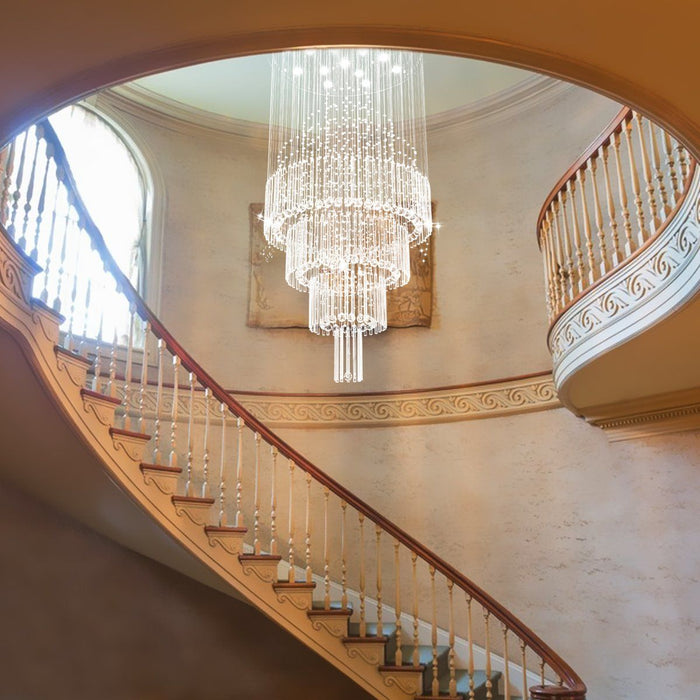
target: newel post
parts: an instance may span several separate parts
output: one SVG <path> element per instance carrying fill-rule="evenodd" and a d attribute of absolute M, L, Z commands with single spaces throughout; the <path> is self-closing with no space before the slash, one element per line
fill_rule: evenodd
<path fill-rule="evenodd" d="M 538 685 L 530 688 L 530 696 L 531 700 L 585 700 L 586 696 L 586 687 L 582 684 L 569 688 L 562 686 L 546 686 Z"/>

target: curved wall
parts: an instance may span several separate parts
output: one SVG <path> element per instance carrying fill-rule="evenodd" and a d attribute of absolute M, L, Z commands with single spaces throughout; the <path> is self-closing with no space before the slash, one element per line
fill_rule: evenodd
<path fill-rule="evenodd" d="M 552 184 L 617 111 L 619 106 L 593 93 L 559 84 L 544 91 L 530 101 L 458 124 L 435 129 L 429 135 L 430 174 L 441 230 L 435 242 L 434 308 L 432 328 L 394 329 L 366 341 L 365 380 L 361 385 L 336 385 L 332 380 L 332 339 L 315 337 L 306 330 L 269 330 L 246 327 L 249 275 L 249 203 L 263 200 L 266 171 L 266 142 L 190 125 L 118 100 L 110 102 L 109 112 L 144 143 L 160 165 L 168 198 L 164 231 L 161 318 L 178 339 L 219 382 L 234 389 L 301 392 L 376 391 L 448 385 L 523 374 L 549 367 L 541 258 L 533 234 L 538 209 Z"/>

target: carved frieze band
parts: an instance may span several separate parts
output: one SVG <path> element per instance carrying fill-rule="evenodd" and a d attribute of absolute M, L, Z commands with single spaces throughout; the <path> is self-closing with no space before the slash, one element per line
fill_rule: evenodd
<path fill-rule="evenodd" d="M 412 424 L 423 424 L 478 419 L 556 408 L 560 406 L 550 373 L 471 386 L 418 391 L 409 393 L 338 396 L 271 395 L 233 395 L 253 414 L 271 428 L 289 427 L 328 428 L 389 426 Z M 138 412 L 142 400 L 145 413 L 152 416 L 156 406 L 156 391 L 150 387 L 142 395 L 136 390 L 130 392 L 129 403 L 133 412 Z M 205 397 L 197 391 L 192 408 L 194 420 L 204 419 L 206 409 Z M 185 392 L 179 392 L 177 416 L 187 416 L 190 410 L 188 397 Z M 165 392 L 161 398 L 161 415 L 172 415 L 172 394 Z M 218 403 L 212 400 L 209 405 L 210 418 L 220 416 Z"/>
<path fill-rule="evenodd" d="M 672 313 L 695 294 L 700 286 L 700 168 L 695 175 L 683 204 L 674 218 L 651 244 L 569 308 L 557 321 L 550 332 L 549 345 L 553 357 L 555 386 L 560 387 L 572 373 L 598 356 L 638 334 Z"/>

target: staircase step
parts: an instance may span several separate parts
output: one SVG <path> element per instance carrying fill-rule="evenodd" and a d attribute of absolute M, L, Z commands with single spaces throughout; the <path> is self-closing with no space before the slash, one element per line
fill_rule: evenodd
<path fill-rule="evenodd" d="M 432 673 L 433 651 L 432 646 L 428 645 L 418 645 L 419 663 L 427 668 L 423 678 L 423 693 L 429 696 L 432 683 Z M 438 679 L 448 671 L 448 662 L 449 646 L 445 646 L 437 645 Z M 404 665 L 411 665 L 413 661 L 414 645 L 402 645 L 403 661 Z"/>
<path fill-rule="evenodd" d="M 247 527 L 227 526 L 216 526 L 208 525 L 204 528 L 209 540 L 210 546 L 215 547 L 217 544 L 230 554 L 235 555 L 242 554 L 244 539 L 248 531 Z"/>
<path fill-rule="evenodd" d="M 153 484 L 163 493 L 167 495 L 172 495 L 176 486 L 178 477 L 182 471 L 181 468 L 176 467 L 142 462 L 140 465 L 140 470 L 144 478 L 144 482 L 148 485 Z"/>
<path fill-rule="evenodd" d="M 73 384 L 78 387 L 84 387 L 86 383 L 88 371 L 92 369 L 93 364 L 92 361 L 82 355 L 66 349 L 56 344 L 54 347 L 58 370 L 65 371 Z"/>
<path fill-rule="evenodd" d="M 277 581 L 273 585 L 273 589 L 277 595 L 279 601 L 283 602 L 287 601 L 300 610 L 307 610 L 311 609 L 313 602 L 313 594 L 316 584 L 304 582 Z"/>
<path fill-rule="evenodd" d="M 32 308 L 42 312 L 49 317 L 53 317 L 56 322 L 57 326 L 62 325 L 66 319 L 62 314 L 44 302 L 37 298 L 32 298 L 31 303 Z"/>
<path fill-rule="evenodd" d="M 198 525 L 203 525 L 207 524 L 210 511 L 214 502 L 214 498 L 172 495 L 171 499 L 178 515 L 185 515 L 194 523 Z"/>
<path fill-rule="evenodd" d="M 485 672 L 481 670 L 474 670 L 474 700 L 486 700 L 487 696 L 487 690 L 486 683 L 487 677 Z M 449 671 L 442 674 L 439 678 L 439 696 L 429 694 L 420 695 L 416 700 L 434 700 L 449 697 Z M 462 698 L 468 698 L 470 690 L 469 683 L 470 679 L 467 671 L 460 669 L 456 671 L 455 676 L 458 696 Z M 495 698 L 501 698 L 495 693 L 501 676 L 501 672 L 491 672 L 492 694 Z M 520 699 L 511 696 L 511 700 L 518 700 Z M 427 675 L 430 675 L 430 668 L 428 668 Z"/>
<path fill-rule="evenodd" d="M 85 388 L 81 388 L 80 392 L 86 412 L 91 412 L 98 420 L 103 425 L 112 425 L 115 417 L 115 408 L 121 404 L 120 399 L 113 397 Z"/>
<path fill-rule="evenodd" d="M 318 601 L 314 601 L 312 609 L 306 612 L 315 630 L 325 629 L 334 636 L 343 638 L 348 636 L 348 621 L 353 612 L 352 606 L 342 607 L 342 604 L 337 602 L 331 604 L 330 609 L 325 609 L 322 602 Z"/>
<path fill-rule="evenodd" d="M 239 554 L 238 559 L 242 566 L 245 574 L 255 573 L 263 582 L 272 583 L 278 579 L 278 568 L 281 557 L 280 555 L 264 554 Z"/>
<path fill-rule="evenodd" d="M 113 427 L 109 429 L 115 449 L 117 450 L 121 449 L 133 460 L 141 463 L 143 456 L 143 451 L 146 444 L 152 436 L 146 434 Z"/>

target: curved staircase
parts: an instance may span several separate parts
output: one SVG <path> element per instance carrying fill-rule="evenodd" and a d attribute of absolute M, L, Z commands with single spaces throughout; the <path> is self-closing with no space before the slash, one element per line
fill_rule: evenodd
<path fill-rule="evenodd" d="M 58 475 L 45 464 L 33 462 L 25 470 L 26 479 L 40 480 L 45 491 L 80 490 L 84 508 L 108 531 L 118 519 L 105 502 L 83 503 L 97 493 L 119 493 L 121 510 L 133 512 L 134 523 L 116 535 L 132 545 L 147 522 L 156 527 L 140 550 L 161 549 L 163 559 L 193 576 L 246 599 L 377 698 L 505 698 L 585 698 L 586 687 L 570 666 L 520 621 L 478 586 L 297 453 L 222 389 L 162 326 L 115 264 L 76 189 L 65 155 L 49 121 L 43 121 L 13 141 L 3 153 L 0 253 L 0 326 L 5 358 L 21 352 L 42 397 L 50 402 L 84 447 L 72 468 Z M 5 362 L 6 386 L 17 392 L 28 379 Z M 29 418 L 26 405 L 6 427 Z M 92 496 L 83 484 L 96 482 Z"/>

